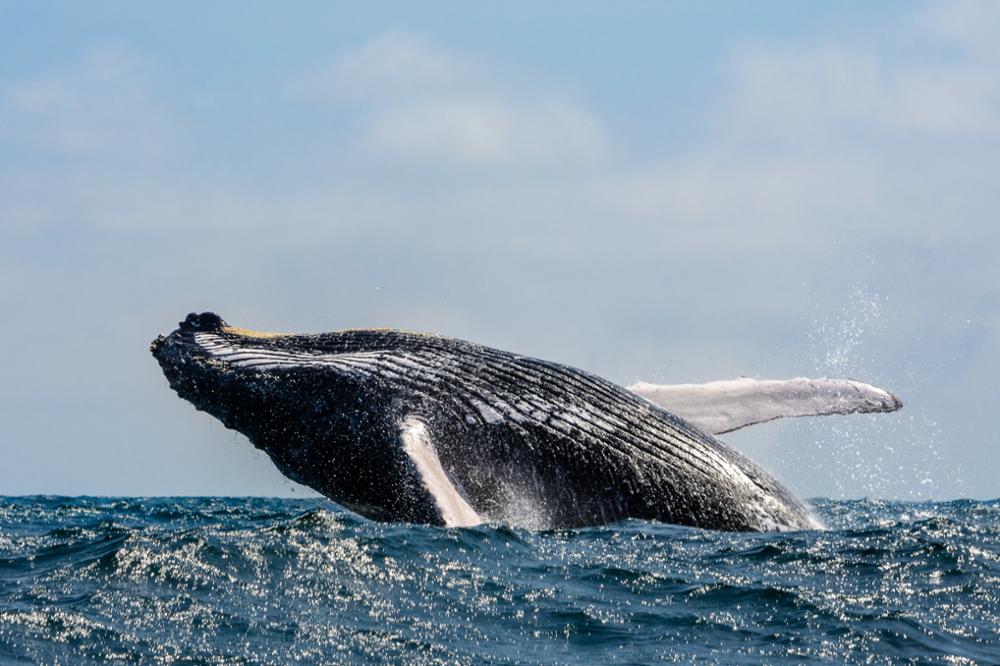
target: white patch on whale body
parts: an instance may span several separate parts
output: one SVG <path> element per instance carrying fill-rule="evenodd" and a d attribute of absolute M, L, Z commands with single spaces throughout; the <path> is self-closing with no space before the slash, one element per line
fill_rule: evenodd
<path fill-rule="evenodd" d="M 866 383 L 848 379 L 821 379 L 798 378 L 787 380 L 757 380 L 745 377 L 726 381 L 717 381 L 701 384 L 660 385 L 641 382 L 626 387 L 631 391 L 662 407 L 711 434 L 723 434 L 750 425 L 788 417 L 897 411 L 902 403 L 892 393 Z"/>
<path fill-rule="evenodd" d="M 476 408 L 488 424 L 501 424 L 504 420 L 503 415 L 491 406 L 479 400 L 472 400 L 471 402 Z"/>
<path fill-rule="evenodd" d="M 481 524 L 482 520 L 461 495 L 448 477 L 441 464 L 428 432 L 426 424 L 415 416 L 407 416 L 401 424 L 401 438 L 405 451 L 418 470 L 423 484 L 434 500 L 446 525 L 450 527 L 468 527 Z"/>

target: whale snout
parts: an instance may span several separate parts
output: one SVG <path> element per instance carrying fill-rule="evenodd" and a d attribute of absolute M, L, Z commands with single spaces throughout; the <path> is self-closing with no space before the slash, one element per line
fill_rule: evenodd
<path fill-rule="evenodd" d="M 197 347 L 192 334 L 199 332 L 218 332 L 227 327 L 226 322 L 218 315 L 212 312 L 195 313 L 191 312 L 183 321 L 178 323 L 178 328 L 166 336 L 160 335 L 150 343 L 150 350 L 154 357 L 162 362 L 170 353 L 184 350 L 195 351 Z"/>
<path fill-rule="evenodd" d="M 150 343 L 149 350 L 169 377 L 178 372 L 191 361 L 199 355 L 199 350 L 191 334 L 178 329 L 168 335 L 159 335 Z"/>
<path fill-rule="evenodd" d="M 182 398 L 191 402 L 197 409 L 208 411 L 227 423 L 230 417 L 220 401 L 225 392 L 227 379 L 224 365 L 212 361 L 211 353 L 199 342 L 199 337 L 216 332 L 225 325 L 221 318 L 212 313 L 191 314 L 167 335 L 159 335 L 150 343 L 149 350 L 159 365 L 169 385 Z"/>
<path fill-rule="evenodd" d="M 151 342 L 149 348 L 154 357 L 159 358 L 160 353 L 163 347 L 167 343 L 167 339 L 164 335 L 159 335 Z"/>

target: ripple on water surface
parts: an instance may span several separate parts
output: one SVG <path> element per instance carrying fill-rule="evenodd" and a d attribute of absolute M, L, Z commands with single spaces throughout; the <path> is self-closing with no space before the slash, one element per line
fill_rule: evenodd
<path fill-rule="evenodd" d="M 830 531 L 758 535 L 717 533 L 632 520 L 601 528 L 534 533 L 500 527 L 453 529 L 371 523 L 322 500 L 224 499 L 117 499 L 33 497 L 0 499 L 0 662 L 81 663 L 111 660 L 221 663 L 350 662 L 426 663 L 763 662 L 889 663 L 912 658 L 949 663 L 998 663 L 1000 655 L 1000 502 L 899 503 L 866 501 L 815 503 Z"/>

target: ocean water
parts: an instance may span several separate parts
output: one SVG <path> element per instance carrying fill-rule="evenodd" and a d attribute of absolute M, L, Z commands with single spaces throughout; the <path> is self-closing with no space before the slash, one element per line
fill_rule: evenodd
<path fill-rule="evenodd" d="M 533 532 L 490 526 L 462 529 L 372 523 L 323 500 L 228 498 L 26 498 L 0 498 L 0 663 L 73 664 L 107 662 L 240 664 L 303 663 L 527 664 L 696 662 L 701 663 L 1000 663 L 1000 501 L 928 503 L 817 500 L 815 504 L 829 531 L 780 534 L 728 534 L 636 521 L 589 529 Z"/>

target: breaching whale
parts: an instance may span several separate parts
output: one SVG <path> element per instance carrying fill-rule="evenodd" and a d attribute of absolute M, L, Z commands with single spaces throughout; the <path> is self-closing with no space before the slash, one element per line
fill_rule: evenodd
<path fill-rule="evenodd" d="M 712 435 L 784 416 L 896 410 L 902 405 L 895 396 L 870 385 L 848 380 L 733 381 L 671 386 L 640 384 L 627 388 L 575 368 L 447 337 L 387 329 L 361 329 L 319 334 L 262 333 L 230 326 L 214 313 L 190 314 L 171 335 L 157 337 L 150 347 L 176 394 L 248 437 L 288 477 L 371 519 L 463 527 L 491 521 L 532 528 L 578 527 L 634 518 L 729 531 L 765 531 L 821 528 L 807 506 L 768 473 Z"/>

